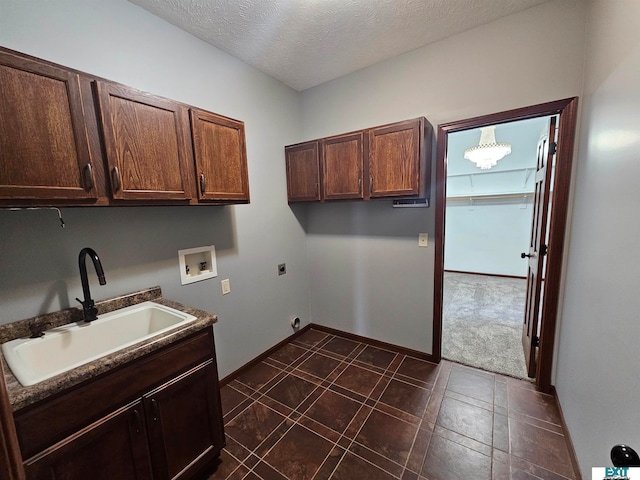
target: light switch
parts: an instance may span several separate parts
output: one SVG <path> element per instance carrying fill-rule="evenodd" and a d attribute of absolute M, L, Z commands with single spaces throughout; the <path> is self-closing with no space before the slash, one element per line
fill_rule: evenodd
<path fill-rule="evenodd" d="M 225 279 L 221 281 L 222 293 L 224 295 L 229 294 L 231 290 L 230 289 L 230 281 L 229 279 Z"/>
<path fill-rule="evenodd" d="M 421 247 L 427 247 L 428 245 L 428 234 L 426 233 L 419 233 L 418 246 Z"/>

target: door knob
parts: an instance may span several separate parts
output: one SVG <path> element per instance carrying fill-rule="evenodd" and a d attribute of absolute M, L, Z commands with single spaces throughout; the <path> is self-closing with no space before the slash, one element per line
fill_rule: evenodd
<path fill-rule="evenodd" d="M 527 258 L 531 258 L 535 256 L 535 254 L 527 254 L 523 252 L 522 251 L 521 255 L 520 255 L 522 259 Z"/>
<path fill-rule="evenodd" d="M 614 466 L 620 466 L 635 467 L 640 466 L 640 458 L 636 452 L 632 448 L 628 446 L 623 444 L 619 444 L 612 448 L 610 456 Z"/>

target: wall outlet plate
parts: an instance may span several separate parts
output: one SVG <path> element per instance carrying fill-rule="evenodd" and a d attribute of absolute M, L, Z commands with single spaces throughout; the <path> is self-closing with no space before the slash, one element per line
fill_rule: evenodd
<path fill-rule="evenodd" d="M 229 279 L 225 279 L 221 281 L 222 294 L 225 295 L 229 294 L 231 290 L 230 287 L 230 281 Z"/>
<path fill-rule="evenodd" d="M 286 274 L 286 263 L 281 263 L 283 264 L 278 264 L 278 275 L 282 275 Z"/>
<path fill-rule="evenodd" d="M 418 244 L 419 247 L 427 247 L 428 245 L 428 234 L 426 233 L 419 233 Z"/>
<path fill-rule="evenodd" d="M 178 255 L 181 284 L 184 285 L 212 278 L 217 276 L 217 265 L 214 245 L 179 250 Z"/>

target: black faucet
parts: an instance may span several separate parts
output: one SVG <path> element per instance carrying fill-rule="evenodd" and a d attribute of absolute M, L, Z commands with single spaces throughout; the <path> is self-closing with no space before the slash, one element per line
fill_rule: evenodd
<path fill-rule="evenodd" d="M 100 285 L 105 285 L 106 281 L 100 260 L 96 252 L 87 246 L 80 251 L 79 258 L 79 266 L 83 292 L 84 296 L 84 302 L 77 298 L 76 299 L 83 307 L 83 317 L 85 322 L 90 322 L 97 319 L 97 310 L 91 297 L 86 267 L 86 256 L 89 255 L 92 261 L 98 277 Z"/>

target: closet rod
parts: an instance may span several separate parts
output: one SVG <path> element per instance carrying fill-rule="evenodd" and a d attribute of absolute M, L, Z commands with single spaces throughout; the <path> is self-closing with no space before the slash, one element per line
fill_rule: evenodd
<path fill-rule="evenodd" d="M 448 174 L 446 178 L 474 175 L 481 175 L 503 173 L 522 172 L 531 170 L 535 170 L 535 166 L 531 167 L 524 167 L 508 169 L 496 170 L 489 170 L 468 172 L 466 173 Z"/>
<path fill-rule="evenodd" d="M 481 200 L 502 199 L 517 198 L 521 198 L 525 199 L 533 195 L 533 191 L 529 193 L 517 194 L 508 194 L 486 195 L 477 195 L 448 197 L 447 196 L 446 201 L 458 201 Z"/>

